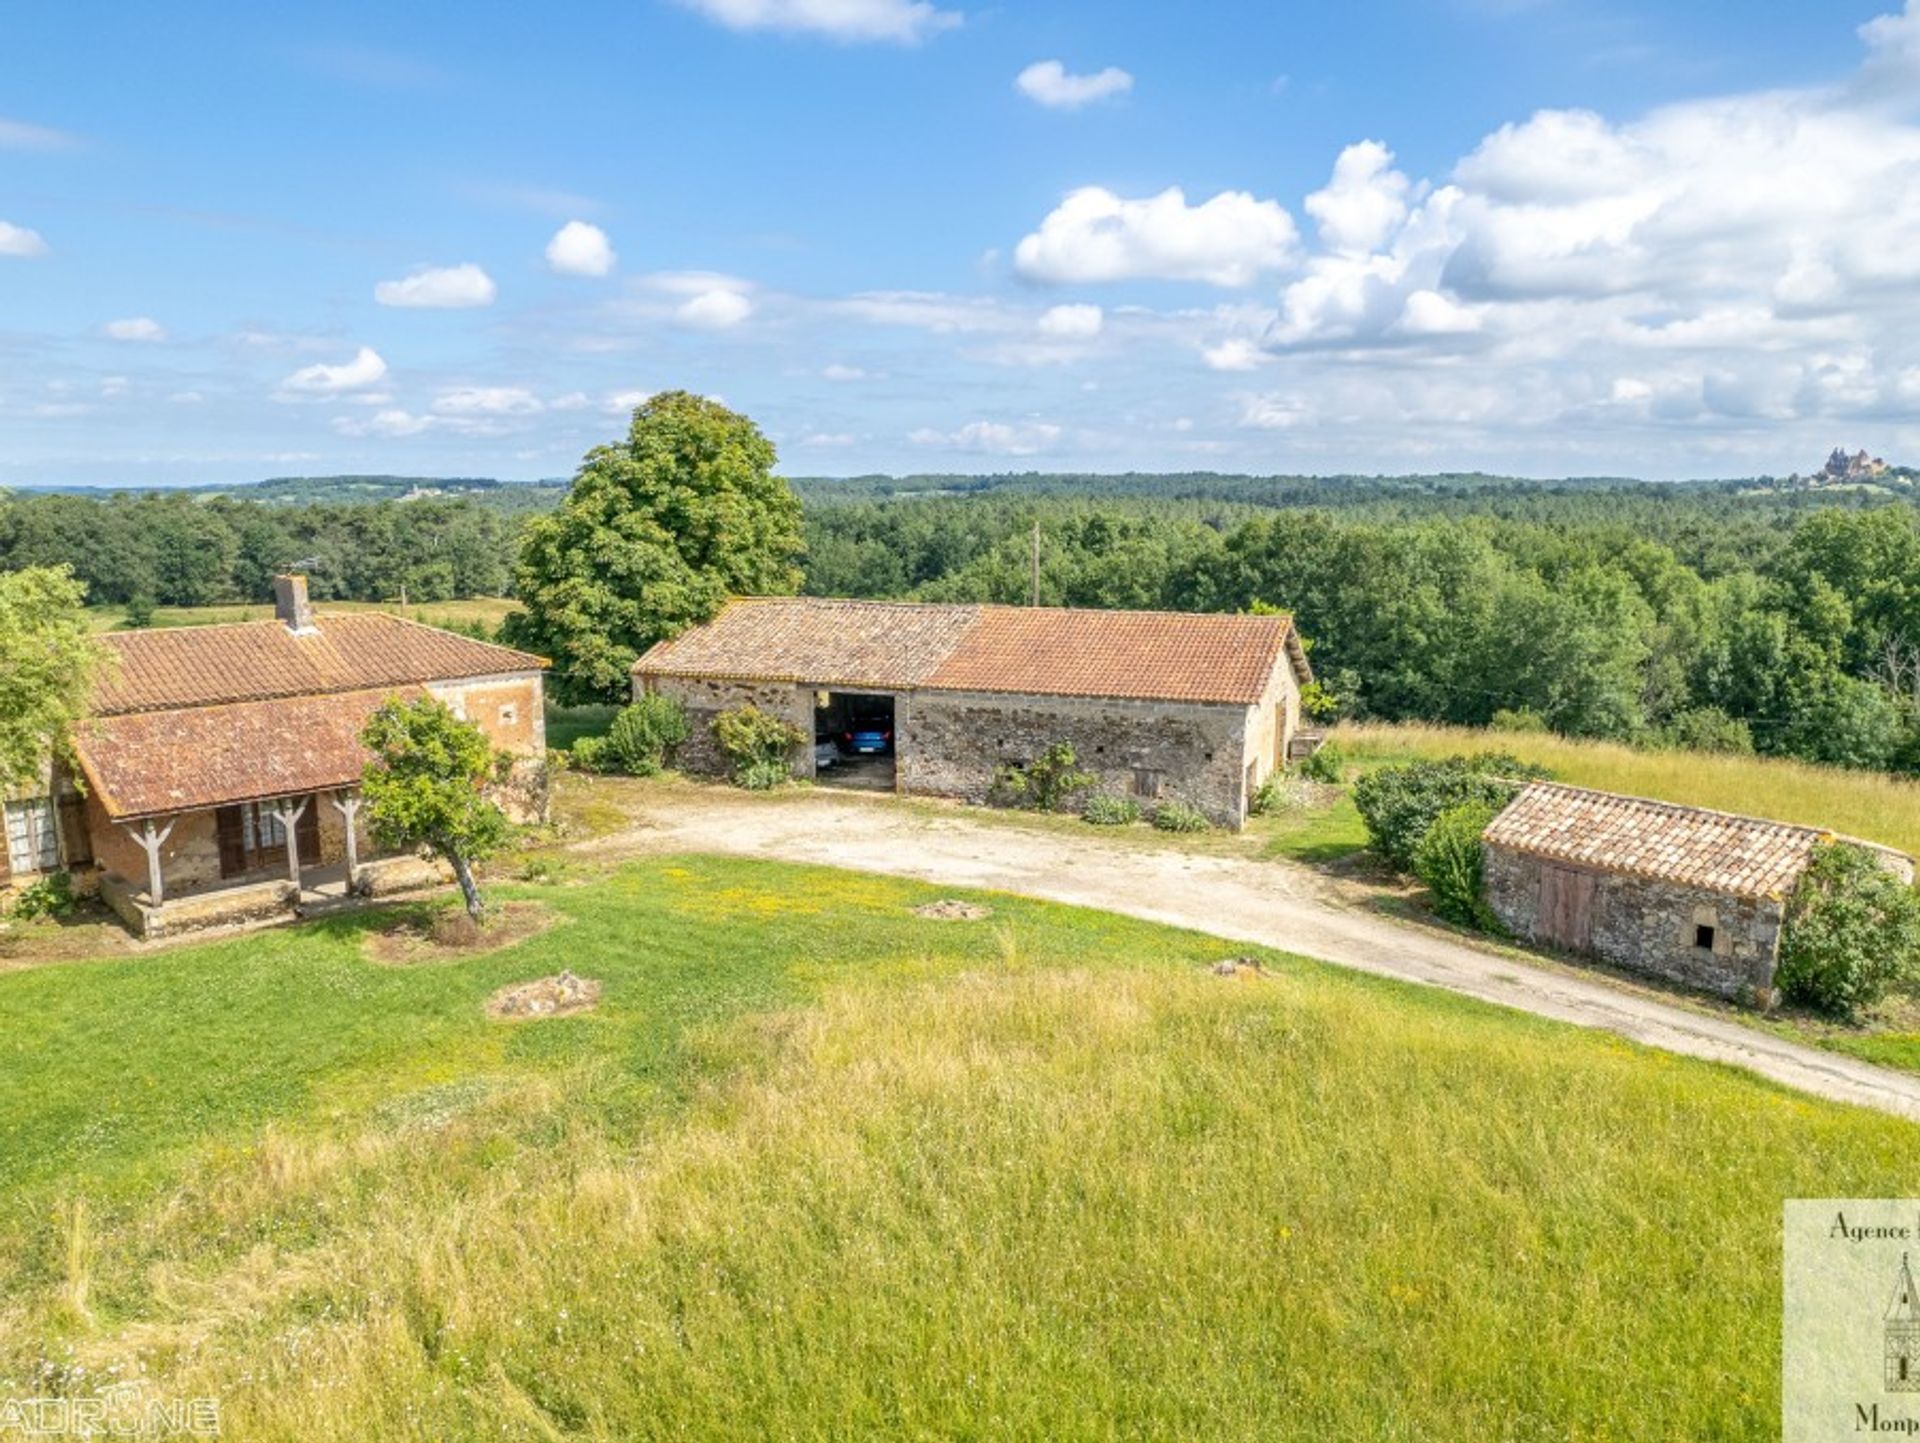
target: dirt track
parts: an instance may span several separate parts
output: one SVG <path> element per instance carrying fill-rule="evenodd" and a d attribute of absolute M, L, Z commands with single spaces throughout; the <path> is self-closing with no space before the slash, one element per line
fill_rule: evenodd
<path fill-rule="evenodd" d="M 1110 841 L 1094 833 L 1061 835 L 909 809 L 887 799 L 818 794 L 770 801 L 723 792 L 678 790 L 641 804 L 634 829 L 617 840 L 627 848 L 723 853 L 823 864 L 964 886 L 998 889 L 1193 928 L 1224 938 L 1267 945 L 1358 969 L 1447 989 L 1577 1025 L 1606 1029 L 1647 1045 L 1747 1068 L 1783 1085 L 1920 1120 L 1920 1077 L 1884 1069 L 1643 995 L 1600 978 L 1570 975 L 1339 904 L 1314 872 L 1291 864 L 1206 856 Z"/>

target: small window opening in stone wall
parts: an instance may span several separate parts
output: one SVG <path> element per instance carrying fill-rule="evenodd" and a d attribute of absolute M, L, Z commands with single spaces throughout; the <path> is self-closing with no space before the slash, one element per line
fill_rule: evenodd
<path fill-rule="evenodd" d="M 1709 924 L 1701 923 L 1694 926 L 1694 946 L 1700 950 L 1712 951 L 1715 945 L 1716 937 L 1716 926 Z"/>
<path fill-rule="evenodd" d="M 1136 767 L 1133 771 L 1133 791 L 1135 795 L 1144 798 L 1156 798 L 1160 797 L 1165 774 L 1161 769 Z"/>
<path fill-rule="evenodd" d="M 504 704 L 499 709 L 499 722 L 503 725 L 510 726 L 517 723 L 517 707 L 513 704 Z"/>

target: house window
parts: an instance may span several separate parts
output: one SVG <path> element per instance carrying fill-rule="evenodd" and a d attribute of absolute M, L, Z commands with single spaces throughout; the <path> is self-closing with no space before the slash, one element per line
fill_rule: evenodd
<path fill-rule="evenodd" d="M 1713 950 L 1716 938 L 1716 927 L 1709 924 L 1696 924 L 1694 930 L 1694 946 L 1700 950 L 1709 951 Z"/>
<path fill-rule="evenodd" d="M 1152 768 L 1134 768 L 1132 785 L 1135 796 L 1149 799 L 1158 798 L 1161 794 L 1165 774 L 1163 770 Z"/>
<path fill-rule="evenodd" d="M 514 726 L 517 722 L 517 707 L 513 704 L 505 704 L 499 707 L 499 723 L 503 726 Z"/>
<path fill-rule="evenodd" d="M 5 812 L 8 858 L 11 871 L 15 874 L 55 871 L 59 864 L 57 836 L 52 805 L 46 797 L 6 803 Z"/>

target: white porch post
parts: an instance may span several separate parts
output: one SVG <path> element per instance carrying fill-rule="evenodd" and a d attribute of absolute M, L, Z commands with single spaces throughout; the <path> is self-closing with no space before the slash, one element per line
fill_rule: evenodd
<path fill-rule="evenodd" d="M 357 817 L 362 804 L 362 799 L 358 791 L 344 790 L 329 797 L 330 803 L 342 816 L 345 826 L 345 855 L 348 891 L 352 890 L 357 870 Z"/>
<path fill-rule="evenodd" d="M 149 901 L 151 906 L 158 907 L 164 903 L 164 887 L 160 857 L 160 850 L 170 836 L 177 818 L 170 819 L 164 828 L 158 830 L 153 819 L 149 818 L 141 822 L 140 831 L 135 831 L 130 823 L 120 823 L 133 841 L 140 846 L 146 855 L 148 865 Z"/>
<path fill-rule="evenodd" d="M 307 809 L 312 798 L 302 798 L 297 805 L 291 805 L 291 799 L 283 799 L 275 805 L 272 814 L 283 830 L 286 842 L 289 878 L 297 893 L 302 889 L 302 876 L 297 833 L 297 823 Z"/>

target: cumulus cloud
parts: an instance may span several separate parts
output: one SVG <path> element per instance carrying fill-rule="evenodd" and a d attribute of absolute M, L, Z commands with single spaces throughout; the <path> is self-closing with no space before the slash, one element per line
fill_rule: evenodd
<path fill-rule="evenodd" d="M 676 315 L 684 324 L 701 329 L 728 329 L 747 319 L 753 313 L 753 305 L 746 295 L 737 290 L 715 288 L 693 295 L 677 309 Z"/>
<path fill-rule="evenodd" d="M 167 333 L 164 327 L 151 317 L 141 316 L 110 321 L 103 328 L 104 334 L 110 339 L 126 342 L 160 342 L 167 339 Z"/>
<path fill-rule="evenodd" d="M 550 269 L 559 274 L 590 277 L 605 277 L 615 268 L 617 257 L 606 232 L 596 225 L 572 219 L 562 226 L 546 245 L 545 258 Z"/>
<path fill-rule="evenodd" d="M 1103 327 L 1104 315 L 1101 306 L 1090 304 L 1064 304 L 1051 307 L 1040 316 L 1036 324 L 1037 331 L 1046 336 L 1064 339 L 1086 339 L 1099 335 Z"/>
<path fill-rule="evenodd" d="M 447 415 L 482 415 L 519 416 L 535 414 L 545 409 L 541 400 L 529 390 L 519 387 L 454 387 L 440 391 L 431 405 L 435 412 Z"/>
<path fill-rule="evenodd" d="M 671 318 L 680 325 L 702 330 L 726 330 L 738 325 L 753 315 L 752 282 L 716 271 L 657 272 L 644 278 L 644 288 L 669 299 Z"/>
<path fill-rule="evenodd" d="M 1093 73 L 1077 75 L 1068 72 L 1061 60 L 1052 59 L 1036 62 L 1022 70 L 1014 83 L 1020 92 L 1040 105 L 1056 109 L 1076 109 L 1097 101 L 1131 91 L 1135 78 L 1123 69 L 1110 66 Z"/>
<path fill-rule="evenodd" d="M 1015 249 L 1015 267 L 1025 278 L 1052 283 L 1085 283 L 1142 279 L 1189 280 L 1225 287 L 1248 286 L 1263 273 L 1281 269 L 1293 259 L 1298 237 L 1293 219 L 1281 205 L 1243 191 L 1226 191 L 1192 207 L 1177 186 L 1145 199 L 1126 199 L 1100 186 L 1073 190 Z"/>
<path fill-rule="evenodd" d="M 940 9 L 926 0 L 680 0 L 684 5 L 733 30 L 816 34 L 842 42 L 880 41 L 907 44 L 917 43 L 964 22 L 961 12 Z"/>
<path fill-rule="evenodd" d="M 1202 349 L 1202 360 L 1209 369 L 1225 372 L 1242 372 L 1254 370 L 1270 358 L 1255 341 L 1240 337 L 1227 339 Z"/>
<path fill-rule="evenodd" d="M 338 364 L 317 363 L 297 370 L 283 380 L 279 388 L 282 393 L 294 396 L 329 396 L 359 390 L 377 383 L 387 375 L 388 367 L 382 357 L 371 348 L 362 346 L 351 360 Z"/>
<path fill-rule="evenodd" d="M 1036 454 L 1054 446 L 1062 436 L 1062 428 L 1055 424 L 1039 422 L 1008 423 L 976 420 L 951 431 L 922 427 L 909 432 L 908 440 L 915 445 L 967 453 L 1020 456 Z"/>
<path fill-rule="evenodd" d="M 0 257 L 23 258 L 35 258 L 47 254 L 48 248 L 43 238 L 37 231 L 0 220 Z"/>
<path fill-rule="evenodd" d="M 497 296 L 496 283 L 479 265 L 464 263 L 455 266 L 420 268 L 401 280 L 382 281 L 375 286 L 375 299 L 379 304 L 391 307 L 453 309 L 484 307 L 491 304 Z"/>
<path fill-rule="evenodd" d="M 604 399 L 601 409 L 608 414 L 625 416 L 646 403 L 656 392 L 641 390 L 626 390 L 611 394 Z"/>

